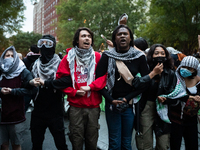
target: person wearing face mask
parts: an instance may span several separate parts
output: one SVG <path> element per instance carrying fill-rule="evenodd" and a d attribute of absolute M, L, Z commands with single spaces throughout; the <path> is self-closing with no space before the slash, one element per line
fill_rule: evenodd
<path fill-rule="evenodd" d="M 25 119 L 24 104 L 24 96 L 27 95 L 31 95 L 36 93 L 37 92 L 37 88 L 36 88 L 30 84 L 33 78 L 31 74 L 26 68 L 24 64 L 18 56 L 14 46 L 11 46 L 5 50 L 2 54 L 0 58 L 0 97 L 2 101 L 2 104 L 0 110 L 0 149 L 3 150 L 8 150 L 9 148 L 9 142 L 11 143 L 12 147 L 13 150 L 21 150 L 21 144 L 22 144 L 24 140 L 23 138 L 23 134 L 26 128 L 25 122 L 26 118 Z"/>
<path fill-rule="evenodd" d="M 58 150 L 67 150 L 68 148 L 66 144 L 65 131 L 63 118 L 64 116 L 63 95 L 60 89 L 64 89 L 70 85 L 71 87 L 71 78 L 62 78 L 56 81 L 56 72 L 61 60 L 57 54 L 55 54 L 56 40 L 52 35 L 43 35 L 41 40 L 40 38 L 37 45 L 40 50 L 41 55 L 35 62 L 32 68 L 32 73 L 34 77 L 33 83 L 35 86 L 39 86 L 39 90 L 34 101 L 34 110 L 32 111 L 30 129 L 31 129 L 32 149 L 35 150 L 42 150 L 42 147 L 44 139 L 44 135 L 47 127 L 49 129 L 54 139 L 55 145 Z M 69 85 L 67 82 L 64 81 L 69 81 Z"/>
<path fill-rule="evenodd" d="M 26 55 L 27 56 L 22 59 L 22 60 L 24 63 L 27 69 L 30 71 L 32 70 L 32 66 L 36 60 L 37 60 L 40 55 L 39 52 L 39 47 L 38 49 L 37 45 L 31 45 L 29 49 L 30 52 Z M 34 99 L 34 95 L 33 97 L 27 96 L 24 97 L 25 105 L 25 113 L 28 109 L 30 104 L 30 101 Z"/>
<path fill-rule="evenodd" d="M 150 47 L 150 48 L 147 54 L 147 62 L 151 71 L 156 67 L 154 66 L 160 65 L 164 68 L 163 69 L 161 73 L 153 77 L 150 81 L 150 85 L 141 98 L 146 100 L 146 104 L 140 115 L 140 126 L 141 136 L 136 136 L 136 144 L 138 149 L 141 150 L 153 149 L 153 131 L 154 131 L 156 138 L 156 149 L 159 150 L 167 150 L 169 147 L 169 142 L 170 124 L 163 121 L 159 115 L 157 113 L 157 109 L 156 107 L 158 102 L 157 99 L 159 95 L 172 93 L 171 92 L 175 89 L 176 83 L 176 76 L 174 70 L 173 62 L 168 52 L 164 46 L 160 44 L 155 44 Z"/>
<path fill-rule="evenodd" d="M 185 57 L 184 57 L 176 71 L 177 78 L 179 79 L 182 86 L 183 90 L 187 93 L 188 97 L 185 101 L 178 101 L 175 105 L 171 105 L 170 110 L 170 121 L 172 122 L 171 127 L 170 148 L 171 150 L 175 150 L 180 149 L 181 145 L 182 138 L 184 138 L 185 143 L 185 147 L 187 150 L 189 149 L 194 150 L 198 150 L 198 139 L 197 118 L 197 114 L 200 107 L 200 78 L 197 74 L 197 70 L 199 63 L 199 62 L 195 57 L 191 56 L 187 56 Z"/>

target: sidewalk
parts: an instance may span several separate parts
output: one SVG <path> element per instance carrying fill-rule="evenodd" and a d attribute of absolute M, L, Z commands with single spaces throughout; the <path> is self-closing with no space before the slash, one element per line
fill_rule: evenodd
<path fill-rule="evenodd" d="M 99 149 L 104 150 L 108 150 L 108 132 L 105 116 L 105 112 L 101 112 L 99 122 L 100 126 L 99 135 L 98 144 L 97 144 Z M 137 150 L 135 142 L 135 137 L 134 139 L 135 135 L 134 137 L 135 133 L 135 131 L 133 131 L 132 147 L 132 150 Z M 183 139 L 182 142 L 181 149 L 179 150 L 185 150 L 184 144 L 183 140 L 184 141 Z M 198 143 L 199 147 L 199 150 L 200 150 L 200 134 L 199 135 L 199 141 L 198 139 L 199 145 Z M 198 129 L 200 133 L 200 131 L 200 124 L 198 124 Z M 154 141 L 154 147 L 155 145 L 155 139 Z"/>

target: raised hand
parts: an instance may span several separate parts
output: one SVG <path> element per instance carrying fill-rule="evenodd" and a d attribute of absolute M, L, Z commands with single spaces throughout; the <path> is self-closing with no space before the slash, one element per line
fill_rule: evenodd
<path fill-rule="evenodd" d="M 154 67 L 153 71 L 154 71 L 156 75 L 159 74 L 161 74 L 163 70 L 163 63 L 159 64 L 159 63 Z"/>
<path fill-rule="evenodd" d="M 149 75 L 151 79 L 155 76 L 162 73 L 163 69 L 163 63 L 159 64 L 159 62 L 150 73 Z"/>
<path fill-rule="evenodd" d="M 111 40 L 107 40 L 106 42 L 109 46 L 114 47 L 112 41 Z"/>

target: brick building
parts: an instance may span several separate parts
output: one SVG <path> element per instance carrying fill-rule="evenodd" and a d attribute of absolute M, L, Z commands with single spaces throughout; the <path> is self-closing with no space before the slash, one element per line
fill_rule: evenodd
<path fill-rule="evenodd" d="M 43 35 L 45 34 L 49 34 L 53 35 L 56 39 L 58 41 L 56 33 L 57 28 L 56 24 L 58 19 L 58 15 L 56 14 L 56 10 L 55 5 L 60 1 L 58 0 L 39 0 L 39 2 L 34 4 L 33 15 L 33 30 L 35 33 L 39 33 Z"/>

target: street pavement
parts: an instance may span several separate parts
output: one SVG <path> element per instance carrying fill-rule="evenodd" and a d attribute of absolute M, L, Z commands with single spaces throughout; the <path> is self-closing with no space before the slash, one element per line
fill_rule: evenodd
<path fill-rule="evenodd" d="M 22 145 L 22 150 L 31 150 L 32 148 L 31 135 L 30 128 L 30 124 L 31 114 L 32 113 L 28 112 L 26 114 L 26 125 L 27 129 L 25 134 L 24 135 L 24 143 Z M 43 145 L 43 150 L 57 150 L 56 146 L 55 146 L 53 138 L 48 128 L 47 129 L 45 135 L 45 139 Z M 66 142 L 68 146 L 68 149 L 71 150 L 72 150 L 72 148 L 71 144 L 67 135 L 68 131 L 68 127 L 67 127 L 69 123 L 67 119 L 65 117 L 65 125 L 66 131 L 65 129 L 66 138 Z"/>
<path fill-rule="evenodd" d="M 103 112 L 101 112 L 100 119 L 99 118 L 100 128 L 99 133 L 98 148 L 102 150 L 107 150 L 108 148 L 108 134 L 106 122 L 105 117 L 105 113 Z M 27 117 L 26 124 L 27 129 L 25 135 L 24 133 L 24 138 L 25 140 L 23 144 L 22 145 L 22 150 L 31 150 L 32 145 L 31 140 L 30 130 L 29 129 L 30 125 L 30 121 L 31 113 L 26 113 L 26 119 Z M 47 128 L 45 135 L 45 139 L 43 145 L 43 150 L 56 150 L 56 149 L 53 138 L 49 130 Z M 69 140 L 67 133 L 68 133 L 68 128 L 69 122 L 66 117 L 65 119 L 65 123 L 66 131 L 65 129 L 66 138 L 66 142 L 68 146 L 69 150 L 72 150 L 72 146 Z M 136 132 L 133 132 L 132 149 L 133 150 L 137 150 L 135 143 L 134 137 L 135 133 Z M 185 150 L 184 146 L 184 142 L 182 142 L 182 145 L 181 150 Z M 200 150 L 200 134 L 199 136 L 199 150 Z M 200 130 L 200 124 L 199 126 L 199 132 Z M 155 143 L 154 144 L 155 146 Z"/>
<path fill-rule="evenodd" d="M 99 121 L 100 125 L 99 138 L 98 143 L 98 147 L 102 150 L 107 150 L 108 148 L 108 134 L 106 122 L 105 117 L 105 113 L 103 112 L 101 112 L 100 120 Z M 133 131 L 132 147 L 132 150 L 137 150 L 135 140 L 135 131 Z M 184 140 L 182 140 L 181 149 L 179 150 L 185 150 Z M 198 143 L 199 147 L 199 150 L 200 150 L 200 134 L 199 135 L 198 141 L 199 145 Z M 198 131 L 200 132 L 200 124 L 198 124 Z M 155 146 L 155 136 L 154 138 L 154 148 Z"/>

